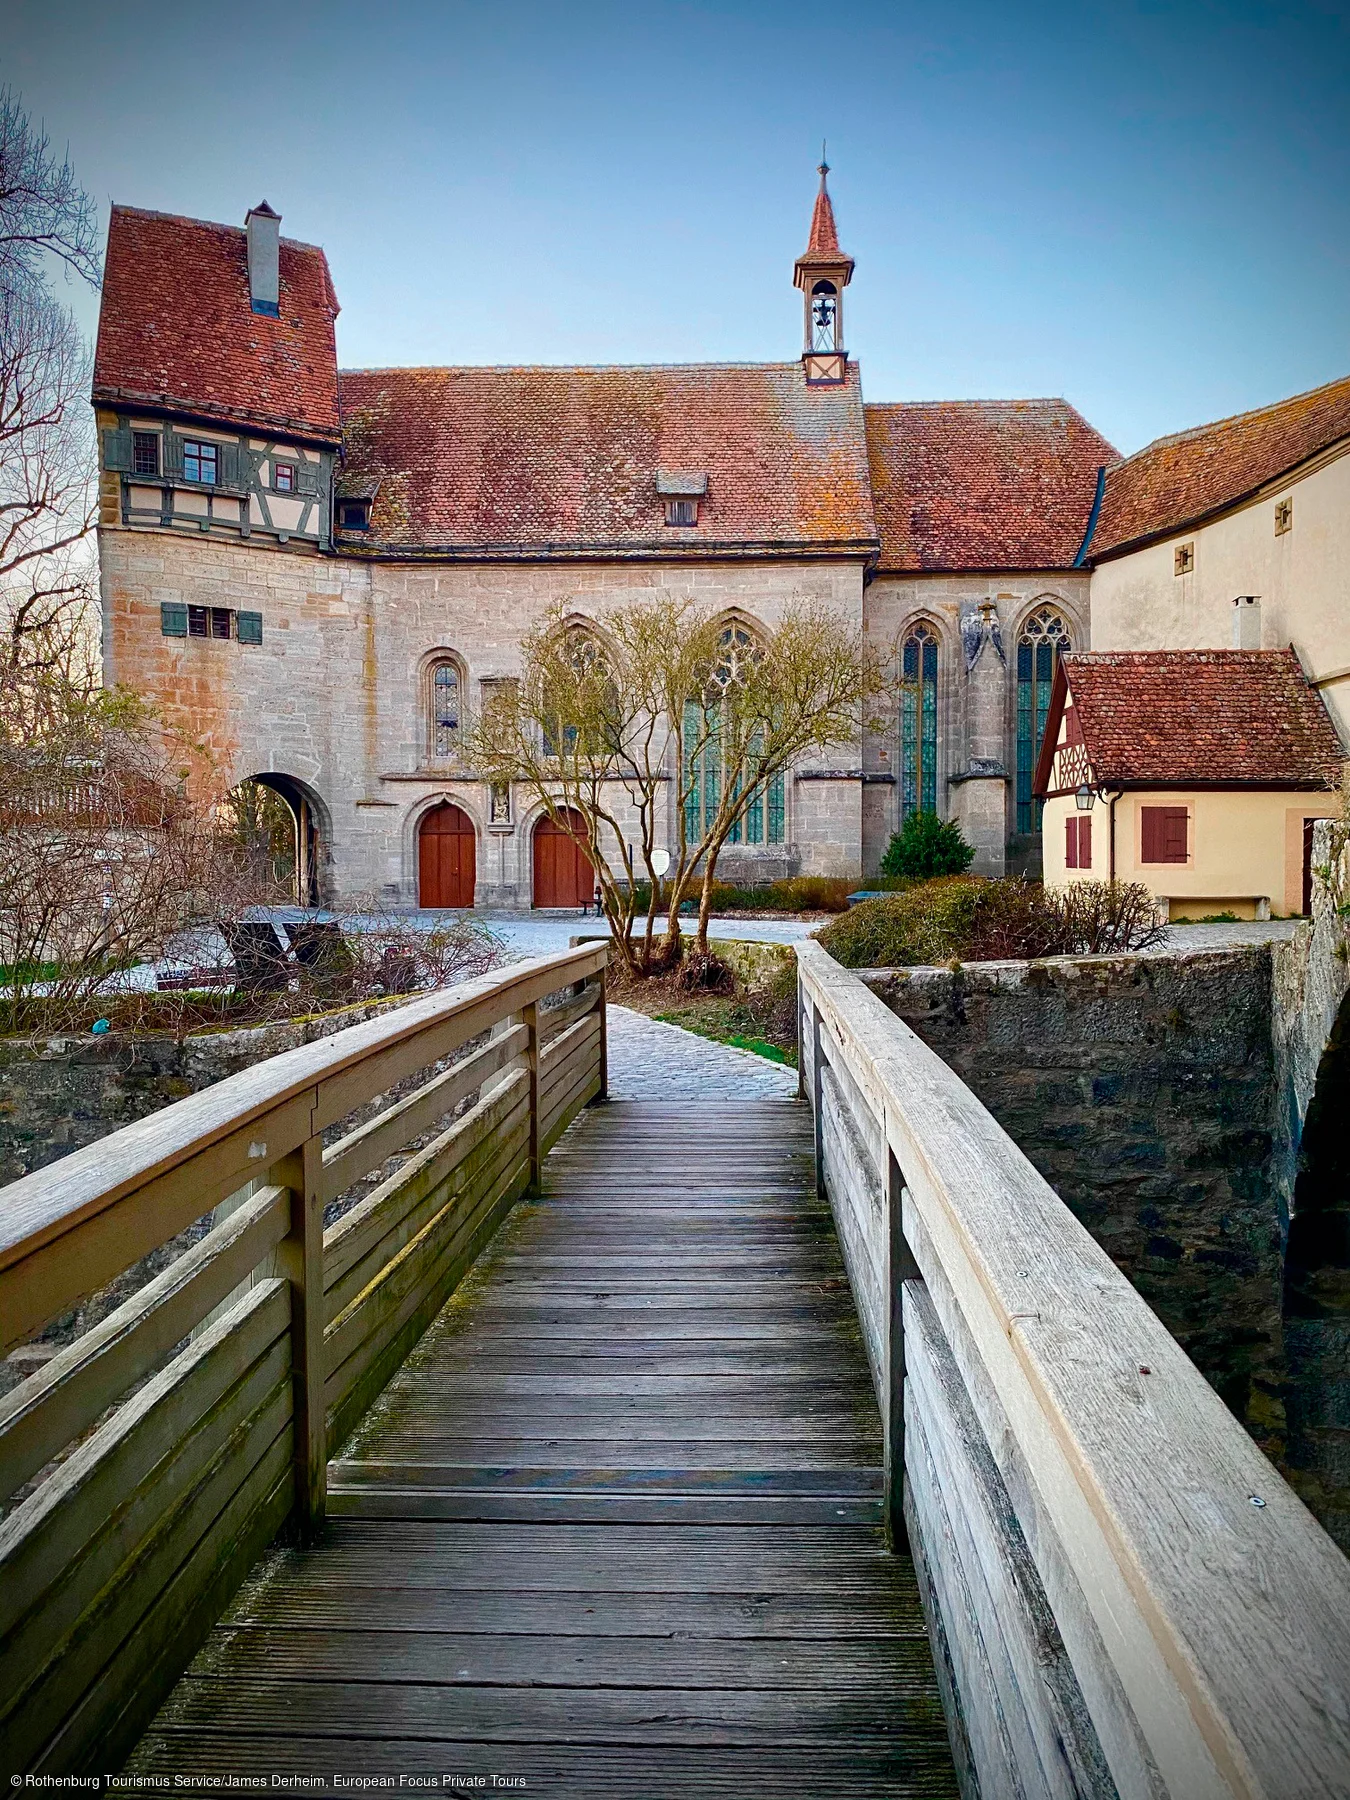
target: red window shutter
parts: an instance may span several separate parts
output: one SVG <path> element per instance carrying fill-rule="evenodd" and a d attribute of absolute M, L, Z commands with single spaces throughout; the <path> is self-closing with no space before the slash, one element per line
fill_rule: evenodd
<path fill-rule="evenodd" d="M 1085 869 L 1092 868 L 1092 821 L 1090 816 L 1080 818 L 1078 849 L 1079 867 Z"/>
<path fill-rule="evenodd" d="M 1161 809 L 1163 816 L 1163 848 L 1162 861 L 1172 863 L 1185 863 L 1188 853 L 1188 813 L 1186 807 Z"/>
<path fill-rule="evenodd" d="M 1145 806 L 1141 810 L 1141 861 L 1146 864 L 1163 861 L 1162 844 L 1162 821 L 1165 809 Z"/>
<path fill-rule="evenodd" d="M 1077 839 L 1077 819 L 1071 816 L 1066 821 L 1066 867 L 1072 869 L 1078 867 Z"/>

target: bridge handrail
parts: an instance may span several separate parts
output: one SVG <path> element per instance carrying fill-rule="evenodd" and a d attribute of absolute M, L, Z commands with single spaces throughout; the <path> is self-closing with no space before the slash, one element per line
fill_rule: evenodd
<path fill-rule="evenodd" d="M 0 1190 L 0 1340 L 13 1345 L 200 1220 L 206 1233 L 153 1279 L 0 1400 L 0 1501 L 15 1499 L 0 1523 L 0 1769 L 50 1774 L 105 1767 L 128 1745 L 287 1515 L 305 1538 L 323 1528 L 328 1453 L 345 1439 L 458 1282 L 515 1199 L 538 1184 L 543 1153 L 578 1110 L 606 1089 L 603 943 L 515 964 L 266 1060 Z M 324 1230 L 324 1206 L 437 1128 Z M 429 1069 L 431 1077 L 369 1118 L 350 1116 Z M 346 1121 L 353 1127 L 325 1147 L 324 1133 Z"/>
<path fill-rule="evenodd" d="M 1091 1722 L 1075 1752 L 1073 1719 L 1037 1736 L 1038 1697 L 1009 1697 L 1020 1676 L 1006 1649 L 996 1711 L 1026 1711 L 1022 1731 L 1000 1718 L 992 1747 L 989 1692 L 962 1691 L 961 1620 L 942 1619 L 973 1764 L 1023 1783 L 1037 1758 L 1046 1792 L 1288 1799 L 1350 1791 L 1350 1566 L 1148 1306 L 964 1083 L 855 976 L 810 942 L 798 947 L 804 1078 L 816 1110 L 818 1174 L 836 1215 L 888 1426 L 890 1477 L 897 1492 L 903 1465 L 911 1540 L 931 1600 L 953 1571 L 924 1565 L 965 1556 L 1017 1592 L 1016 1557 L 1028 1558 L 1071 1667 L 1063 1716 L 1085 1704 Z M 1022 1683 L 1053 1687 L 1055 1647 L 1031 1620 Z M 993 1548 L 989 1521 L 1001 1506 L 1016 1518 Z M 993 1617 L 981 1629 L 1014 1642 L 1019 1626 Z M 986 1467 L 997 1501 L 971 1500 Z"/>

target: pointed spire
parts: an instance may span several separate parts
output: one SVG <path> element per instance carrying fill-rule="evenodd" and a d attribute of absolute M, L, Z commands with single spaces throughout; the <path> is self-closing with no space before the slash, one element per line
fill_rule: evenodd
<path fill-rule="evenodd" d="M 804 286 L 805 279 L 812 271 L 829 271 L 833 279 L 846 286 L 854 269 L 853 260 L 841 251 L 832 203 L 827 184 L 829 166 L 825 158 L 825 147 L 822 142 L 822 158 L 818 168 L 820 183 L 813 210 L 808 246 L 797 260 L 795 272 L 795 285 Z"/>
<path fill-rule="evenodd" d="M 825 146 L 822 142 L 822 160 L 818 167 L 820 185 L 813 212 L 809 239 L 805 258 L 831 256 L 837 259 L 841 253 L 832 205 L 827 186 L 829 166 L 825 158 Z"/>

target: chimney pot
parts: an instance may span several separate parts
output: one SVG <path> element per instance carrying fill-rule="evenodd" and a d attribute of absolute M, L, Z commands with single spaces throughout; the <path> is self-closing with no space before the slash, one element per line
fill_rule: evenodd
<path fill-rule="evenodd" d="M 1241 650 L 1259 650 L 1262 646 L 1261 617 L 1261 598 L 1254 595 L 1235 596 L 1233 607 L 1232 647 Z"/>
<path fill-rule="evenodd" d="M 247 249 L 251 304 L 253 312 L 275 317 L 279 315 L 279 237 L 280 217 L 265 200 L 251 210 L 246 217 Z"/>

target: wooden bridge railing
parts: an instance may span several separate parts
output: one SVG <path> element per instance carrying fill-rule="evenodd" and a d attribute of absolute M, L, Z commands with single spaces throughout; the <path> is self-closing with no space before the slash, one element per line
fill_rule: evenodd
<path fill-rule="evenodd" d="M 542 1155 L 583 1105 L 606 1090 L 603 944 L 529 961 L 409 1004 L 248 1069 L 0 1190 L 0 1350 L 14 1346 L 214 1210 L 214 1223 L 190 1250 L 0 1401 L 0 1500 L 13 1502 L 0 1524 L 0 1768 L 9 1773 L 115 1768 L 259 1554 L 290 1516 L 301 1536 L 314 1533 L 324 1514 L 326 1464 L 453 1290 L 511 1204 L 538 1183 Z M 324 1230 L 324 1206 L 468 1100 L 474 1103 Z M 487 1041 L 325 1148 L 325 1131 L 481 1038 Z"/>
<path fill-rule="evenodd" d="M 887 1470 L 893 1533 L 913 1550 L 966 1795 L 1293 1799 L 1350 1794 L 1350 1566 L 1125 1278 L 969 1090 L 857 977 L 810 943 L 799 948 L 804 1088 L 815 1107 L 818 1178 L 835 1215 L 887 1429 Z"/>

